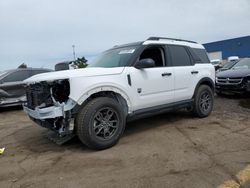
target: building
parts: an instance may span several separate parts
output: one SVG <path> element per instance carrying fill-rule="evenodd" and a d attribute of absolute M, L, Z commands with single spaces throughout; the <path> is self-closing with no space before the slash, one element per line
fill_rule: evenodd
<path fill-rule="evenodd" d="M 236 38 L 225 40 L 219 41 L 203 44 L 208 53 L 210 60 L 216 59 L 220 59 L 221 60 L 226 59 L 231 56 L 238 56 L 239 58 L 250 57 L 250 36 L 246 36 L 244 37 Z"/>

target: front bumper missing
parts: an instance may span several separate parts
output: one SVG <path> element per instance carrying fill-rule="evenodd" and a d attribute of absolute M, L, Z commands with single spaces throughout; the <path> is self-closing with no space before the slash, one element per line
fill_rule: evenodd
<path fill-rule="evenodd" d="M 53 119 L 59 117 L 63 117 L 65 116 L 65 112 L 71 110 L 75 107 L 77 103 L 74 101 L 70 99 L 66 102 L 68 103 L 63 103 L 59 104 L 59 103 L 49 107 L 43 108 L 36 107 L 34 110 L 29 108 L 24 104 L 23 107 L 24 111 L 31 117 L 35 119 L 43 120 L 48 119 Z"/>

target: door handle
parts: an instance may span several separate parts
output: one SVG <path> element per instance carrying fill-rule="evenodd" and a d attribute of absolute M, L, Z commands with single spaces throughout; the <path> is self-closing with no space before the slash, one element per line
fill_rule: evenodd
<path fill-rule="evenodd" d="M 198 74 L 200 72 L 198 71 L 192 71 L 191 74 Z"/>
<path fill-rule="evenodd" d="M 167 76 L 171 76 L 173 74 L 171 73 L 162 73 L 162 75 L 161 73 L 162 77 Z"/>

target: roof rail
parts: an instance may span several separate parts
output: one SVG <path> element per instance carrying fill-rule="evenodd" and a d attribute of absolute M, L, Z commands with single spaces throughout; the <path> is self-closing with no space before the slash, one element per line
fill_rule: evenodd
<path fill-rule="evenodd" d="M 173 38 L 157 37 L 150 37 L 146 40 L 156 40 L 165 39 L 170 40 L 181 41 L 193 43 L 197 43 L 198 42 L 186 40 Z"/>

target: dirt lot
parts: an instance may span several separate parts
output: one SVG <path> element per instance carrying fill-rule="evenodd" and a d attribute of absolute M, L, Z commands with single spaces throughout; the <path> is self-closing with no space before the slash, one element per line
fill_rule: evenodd
<path fill-rule="evenodd" d="M 208 118 L 202 119 L 195 118 L 183 111 L 176 113 L 165 114 L 128 124 L 124 135 L 118 145 L 110 149 L 98 152 L 89 150 L 76 138 L 60 147 L 46 138 L 46 130 L 36 125 L 29 120 L 20 109 L 5 110 L 0 112 L 0 147 L 6 147 L 5 153 L 0 156 L 0 187 L 125 187 L 161 187 L 188 188 L 233 187 L 250 187 L 250 109 L 244 108 L 248 106 L 249 100 L 216 97 L 214 112 Z"/>

